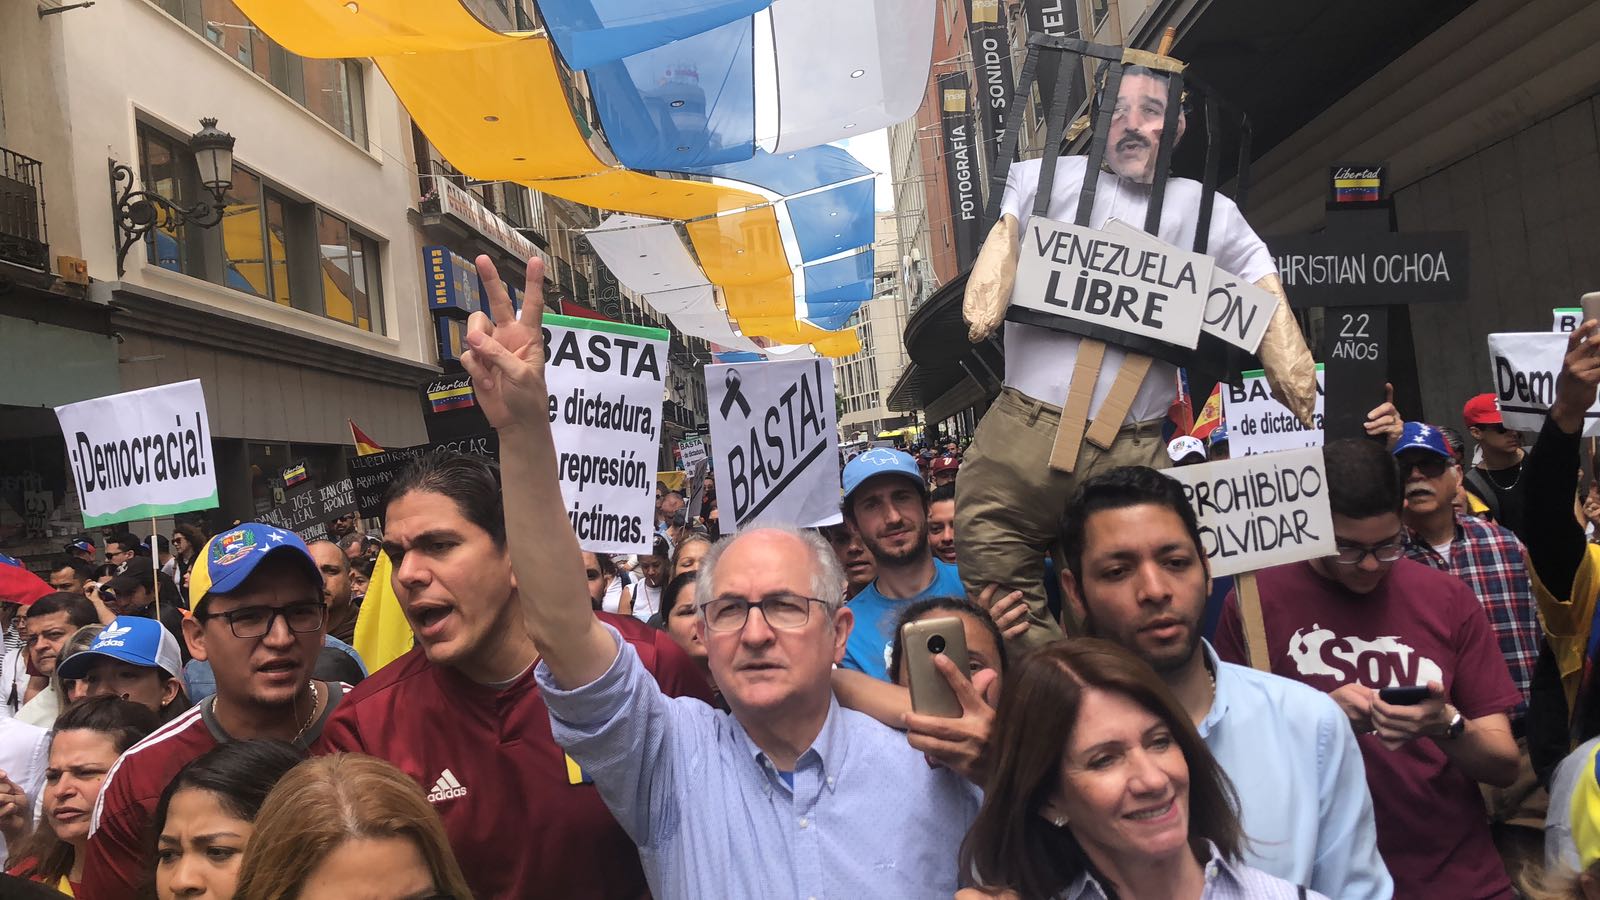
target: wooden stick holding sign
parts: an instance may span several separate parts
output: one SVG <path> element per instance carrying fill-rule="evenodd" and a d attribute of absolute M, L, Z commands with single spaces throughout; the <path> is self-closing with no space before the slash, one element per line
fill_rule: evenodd
<path fill-rule="evenodd" d="M 152 514 L 151 521 L 150 547 L 152 559 L 152 595 L 155 605 L 155 618 L 159 623 L 161 614 L 160 605 L 159 580 L 160 571 L 159 544 L 157 533 L 157 518 Z"/>
<path fill-rule="evenodd" d="M 1169 469 L 1164 473 L 1183 484 L 1185 496 L 1197 517 L 1202 547 L 1211 577 L 1235 575 L 1235 590 L 1252 667 L 1267 671 L 1271 666 L 1260 597 L 1253 573 L 1267 567 L 1332 555 L 1336 550 L 1321 448 L 1304 448 Z"/>

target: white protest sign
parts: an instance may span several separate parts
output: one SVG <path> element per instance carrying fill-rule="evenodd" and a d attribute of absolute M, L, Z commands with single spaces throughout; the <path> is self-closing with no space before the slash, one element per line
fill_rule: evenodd
<path fill-rule="evenodd" d="M 655 479 L 669 333 L 662 329 L 547 314 L 543 321 L 550 420 L 564 504 L 582 550 L 598 553 L 649 553 L 653 539 Z"/>
<path fill-rule="evenodd" d="M 1583 322 L 1582 308 L 1556 308 L 1552 310 L 1553 316 L 1552 331 L 1560 333 L 1569 333 L 1577 329 L 1578 325 Z"/>
<path fill-rule="evenodd" d="M 832 362 L 817 359 L 712 365 L 706 368 L 715 479 L 720 514 L 731 518 L 736 529 L 761 518 L 810 528 L 842 521 Z"/>
<path fill-rule="evenodd" d="M 1198 519 L 1201 542 L 1213 577 L 1240 574 L 1287 563 L 1330 555 L 1336 552 L 1321 448 L 1305 448 L 1167 469 L 1164 473 L 1183 484 L 1184 493 Z"/>
<path fill-rule="evenodd" d="M 200 380 L 188 381 L 103 397 L 58 407 L 55 411 L 66 441 L 70 466 L 80 498 L 84 525 L 91 527 L 217 507 L 218 498 L 207 411 Z"/>
<path fill-rule="evenodd" d="M 1506 429 L 1539 433 L 1554 396 L 1556 376 L 1562 369 L 1568 338 L 1567 334 L 1551 332 L 1489 334 L 1488 346 L 1496 398 Z M 1585 413 L 1584 436 L 1600 436 L 1600 400 Z"/>
<path fill-rule="evenodd" d="M 1105 231 L 1058 222 L 1037 216 L 1031 218 L 1021 246 L 1012 304 L 1038 312 L 1067 318 L 1192 349 L 1197 345 L 1214 263 L 1207 257 Z"/>
<path fill-rule="evenodd" d="M 1241 384 L 1224 384 L 1222 392 L 1224 422 L 1228 430 L 1230 456 L 1239 457 L 1307 447 L 1320 447 L 1323 443 L 1324 389 L 1324 367 L 1319 363 L 1316 368 L 1317 389 L 1312 428 L 1308 429 L 1284 406 L 1271 396 L 1268 384 L 1261 369 L 1244 372 Z"/>
<path fill-rule="evenodd" d="M 687 472 L 693 469 L 696 464 L 703 461 L 707 458 L 707 450 L 701 437 L 696 436 L 685 437 L 679 444 L 679 447 L 683 469 Z"/>
<path fill-rule="evenodd" d="M 1276 296 L 1218 267 L 1213 266 L 1206 295 L 1200 331 L 1253 354 L 1257 352 L 1279 300 Z M 1129 242 L 1130 246 L 1140 246 L 1162 252 L 1174 257 L 1185 256 L 1195 259 L 1203 259 L 1199 255 L 1186 252 L 1122 221 L 1113 219 L 1106 224 L 1105 231 Z"/>

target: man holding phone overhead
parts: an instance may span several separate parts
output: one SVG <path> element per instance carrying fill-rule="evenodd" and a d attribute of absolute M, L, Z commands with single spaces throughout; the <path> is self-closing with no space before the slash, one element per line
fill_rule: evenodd
<path fill-rule="evenodd" d="M 896 731 L 837 705 L 829 679 L 853 626 L 853 613 L 843 605 L 845 577 L 831 549 L 816 533 L 783 526 L 752 527 L 717 543 L 702 561 L 696 588 L 697 630 L 731 715 L 692 700 L 667 698 L 645 670 L 635 649 L 591 611 L 577 542 L 563 508 L 551 433 L 541 340 L 543 263 L 529 261 L 527 299 L 519 322 L 495 269 L 482 257 L 478 267 L 495 317 L 473 313 L 463 363 L 472 375 L 480 407 L 500 435 L 506 529 L 510 539 L 511 563 L 519 581 L 541 589 L 518 593 L 524 622 L 541 658 L 535 670 L 556 739 L 588 775 L 638 850 L 655 898 L 832 896 L 886 898 L 952 896 L 957 886 L 957 849 L 979 806 L 978 790 L 947 769 L 929 767 Z"/>

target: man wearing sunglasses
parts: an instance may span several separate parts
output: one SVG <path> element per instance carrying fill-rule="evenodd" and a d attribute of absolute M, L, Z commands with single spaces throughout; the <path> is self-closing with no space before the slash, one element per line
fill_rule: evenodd
<path fill-rule="evenodd" d="M 1463 418 L 1469 432 L 1481 452 L 1481 462 L 1464 472 L 1466 489 L 1488 506 L 1493 519 L 1521 537 L 1524 519 L 1525 489 L 1522 485 L 1524 453 L 1521 433 L 1505 427 L 1493 393 L 1486 393 L 1471 397 L 1463 407 Z"/>
<path fill-rule="evenodd" d="M 192 656 L 210 662 L 216 679 L 216 693 L 129 749 L 107 774 L 94 813 L 81 899 L 118 900 L 135 896 L 154 863 L 145 833 L 162 791 L 184 765 L 217 745 L 235 740 L 273 739 L 308 748 L 344 694 L 341 684 L 313 680 L 310 675 L 323 642 L 327 611 L 322 596 L 322 578 L 303 541 L 293 533 L 258 523 L 237 526 L 210 539 L 197 557 L 189 579 L 193 615 L 181 624 Z"/>
<path fill-rule="evenodd" d="M 1374 440 L 1348 439 L 1329 442 L 1324 453 L 1336 555 L 1269 568 L 1257 573 L 1271 671 L 1321 689 L 1338 702 L 1359 736 L 1375 810 L 1379 849 L 1395 881 L 1395 897 L 1512 898 L 1512 889 L 1486 823 L 1479 782 L 1504 789 L 1518 779 L 1518 750 L 1507 715 L 1524 699 L 1509 674 L 1488 617 L 1470 587 L 1456 577 L 1406 558 L 1403 482 L 1393 456 Z M 1236 597 L 1229 595 L 1214 645 L 1223 660 L 1244 663 L 1248 658 Z M 1381 688 L 1424 687 L 1421 697 L 1380 697 Z"/>

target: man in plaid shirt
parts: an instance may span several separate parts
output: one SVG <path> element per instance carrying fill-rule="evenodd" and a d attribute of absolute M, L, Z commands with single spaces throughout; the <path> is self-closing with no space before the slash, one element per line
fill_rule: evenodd
<path fill-rule="evenodd" d="M 1508 529 L 1484 519 L 1457 513 L 1452 504 L 1464 473 L 1440 429 L 1418 422 L 1406 422 L 1393 450 L 1405 488 L 1403 518 L 1406 529 L 1406 554 L 1413 560 L 1456 575 L 1472 589 L 1487 614 L 1510 673 L 1523 699 L 1511 713 L 1512 730 L 1522 754 L 1525 778 L 1491 799 L 1491 815 L 1501 820 L 1533 790 L 1532 770 L 1528 760 L 1524 730 L 1530 684 L 1539 652 L 1541 628 L 1522 543 Z"/>

